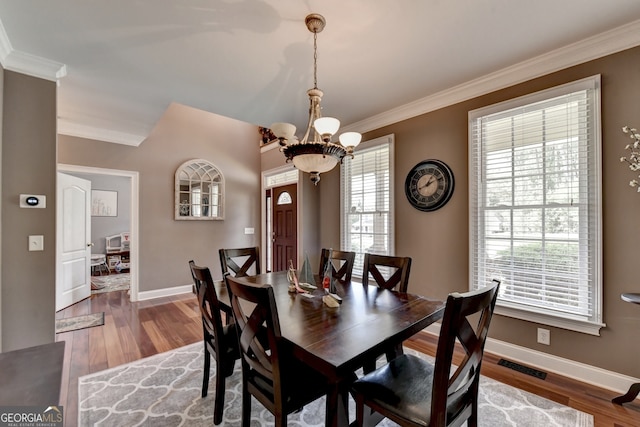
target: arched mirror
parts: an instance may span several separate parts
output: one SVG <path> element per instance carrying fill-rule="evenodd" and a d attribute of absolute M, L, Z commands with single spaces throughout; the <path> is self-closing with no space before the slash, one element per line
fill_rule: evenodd
<path fill-rule="evenodd" d="M 177 170 L 175 176 L 175 220 L 224 220 L 224 178 L 219 169 L 209 161 L 201 159 L 194 159 L 183 163 Z"/>

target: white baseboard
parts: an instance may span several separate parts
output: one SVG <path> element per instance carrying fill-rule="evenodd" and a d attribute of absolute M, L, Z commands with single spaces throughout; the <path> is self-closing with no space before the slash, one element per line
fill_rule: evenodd
<path fill-rule="evenodd" d="M 187 293 L 192 293 L 193 285 L 185 285 L 168 288 L 161 289 L 148 291 L 138 291 L 138 301 L 148 300 L 158 298 L 170 296 Z"/>
<path fill-rule="evenodd" d="M 582 363 L 502 341 L 496 339 L 488 338 L 485 347 L 485 351 L 506 359 L 527 365 L 547 372 L 551 372 L 589 384 L 616 392 L 621 394 L 626 393 L 631 384 L 640 381 L 636 378 Z M 423 331 L 439 336 L 440 324 L 434 323 Z"/>

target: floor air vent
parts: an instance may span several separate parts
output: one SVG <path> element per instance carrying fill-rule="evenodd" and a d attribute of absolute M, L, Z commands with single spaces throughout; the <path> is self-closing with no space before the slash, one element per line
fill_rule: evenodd
<path fill-rule="evenodd" d="M 536 369 L 519 364 L 515 362 L 504 360 L 506 359 L 500 359 L 497 365 L 500 365 L 514 370 L 525 374 L 530 375 L 543 380 L 546 378 L 547 373 Z"/>

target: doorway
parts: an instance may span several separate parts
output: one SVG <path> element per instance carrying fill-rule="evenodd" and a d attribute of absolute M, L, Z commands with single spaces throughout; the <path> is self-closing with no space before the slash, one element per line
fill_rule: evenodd
<path fill-rule="evenodd" d="M 297 183 L 276 187 L 271 189 L 272 194 L 271 198 L 273 215 L 271 223 L 272 227 L 272 271 L 283 271 L 288 269 L 291 263 L 293 263 L 293 268 L 297 268 Z"/>
<path fill-rule="evenodd" d="M 138 296 L 139 270 L 138 266 L 139 252 L 139 240 L 138 236 L 139 224 L 139 174 L 135 171 L 130 171 L 100 168 L 63 164 L 58 164 L 58 171 L 70 174 L 78 174 L 89 177 L 123 177 L 128 179 L 128 200 L 122 200 L 121 206 L 128 206 L 128 211 L 129 221 L 124 227 L 128 230 L 121 230 L 128 233 L 129 249 L 129 256 L 130 288 L 129 295 L 131 301 L 138 301 Z M 59 217 L 56 221 L 62 221 Z"/>
<path fill-rule="evenodd" d="M 298 219 L 299 211 L 299 192 L 298 183 L 299 171 L 291 166 L 263 172 L 263 190 L 262 222 L 264 231 L 262 238 L 262 264 L 267 272 L 284 270 L 288 268 L 288 261 L 292 260 L 296 268 L 298 264 L 298 254 L 300 246 L 299 237 L 299 223 Z"/>
<path fill-rule="evenodd" d="M 56 219 L 56 263 L 55 308 L 58 311 L 89 297 L 91 293 L 91 284 L 90 273 L 87 267 L 92 257 L 90 244 L 91 226 L 91 181 L 82 178 L 58 172 L 57 176 Z"/>

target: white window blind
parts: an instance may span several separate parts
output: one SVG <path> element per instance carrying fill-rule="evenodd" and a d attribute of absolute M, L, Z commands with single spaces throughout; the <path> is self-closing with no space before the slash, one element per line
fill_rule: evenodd
<path fill-rule="evenodd" d="M 345 158 L 341 168 L 341 250 L 357 252 L 352 275 L 356 279 L 362 277 L 364 254 L 366 252 L 387 255 L 394 255 L 393 187 L 393 136 L 388 136 L 365 142 L 358 146 L 353 159 Z"/>
<path fill-rule="evenodd" d="M 501 313 L 596 335 L 602 323 L 601 301 L 600 200 L 600 150 L 599 75 L 545 91 L 470 112 L 469 116 L 470 146 L 470 281 L 472 289 L 486 285 L 492 278 L 502 280 L 498 306 L 506 309 Z M 522 312 L 536 313 L 536 317 L 523 316 Z"/>

